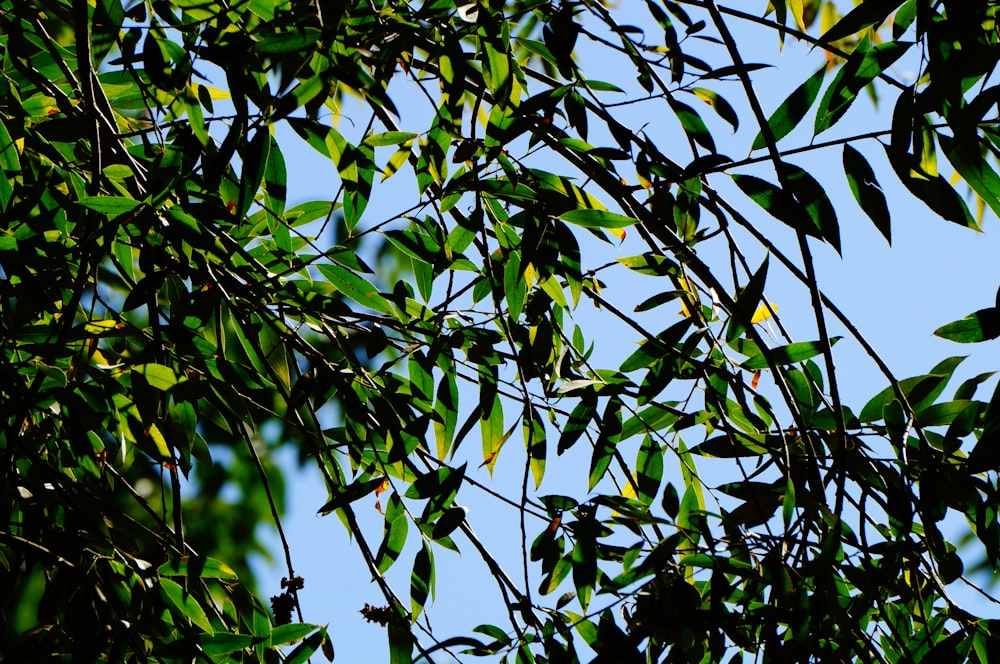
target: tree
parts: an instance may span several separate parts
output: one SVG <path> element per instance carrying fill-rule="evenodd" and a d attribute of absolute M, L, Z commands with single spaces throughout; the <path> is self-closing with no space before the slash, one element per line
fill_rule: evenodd
<path fill-rule="evenodd" d="M 322 474 L 330 495 L 319 511 L 341 520 L 385 600 L 364 616 L 386 626 L 392 662 L 495 656 L 519 662 L 741 661 L 742 652 L 759 652 L 769 661 L 989 661 L 999 646 L 993 623 L 952 602 L 948 586 L 965 581 L 966 565 L 998 566 L 1000 396 L 976 398 L 991 373 L 976 375 L 945 396 L 961 359 L 942 359 L 925 374 L 901 380 L 822 290 L 812 253 L 842 249 L 839 219 L 860 209 L 889 241 L 893 229 L 883 185 L 894 178 L 941 219 L 974 229 L 999 209 L 995 2 L 865 0 L 852 7 L 818 0 L 725 6 L 712 0 L 653 0 L 615 9 L 600 0 L 238 1 L 1 0 L 0 300 L 3 529 L 0 533 L 5 660 L 302 661 L 319 651 L 333 659 L 331 633 L 296 614 L 299 579 L 287 545 L 288 576 L 267 609 L 245 564 L 263 520 L 281 521 L 283 486 L 270 452 L 288 443 Z M 422 614 L 435 585 L 435 554 L 460 547 L 481 559 L 509 621 L 467 634 L 436 634 Z M 510 576 L 478 539 L 462 497 L 484 489 L 470 468 L 497 466 L 502 454 L 523 470 L 520 481 L 485 489 L 519 517 L 517 573 Z M 824 65 L 776 104 L 757 96 L 747 25 L 773 35 L 773 57 L 790 39 L 825 55 Z M 290 206 L 286 161 L 291 132 L 332 162 L 339 176 L 333 196 Z M 884 377 L 884 388 L 867 395 L 842 394 L 834 358 L 850 344 L 864 352 Z M 807 337 L 789 336 L 767 291 L 769 282 L 797 280 L 812 308 Z M 1000 300 L 935 332 L 966 344 L 1000 337 Z M 843 133 L 843 118 L 864 94 L 893 109 L 886 125 Z M 813 156 L 840 160 L 854 200 L 836 200 Z M 406 182 L 390 216 L 373 218 L 368 203 L 386 189 L 378 176 Z M 381 541 L 360 524 L 355 504 L 375 496 L 382 515 Z M 555 468 L 584 482 L 575 496 L 548 491 Z M 940 524 L 957 515 L 969 536 L 961 552 Z M 617 64 L 613 82 L 588 74 L 600 59 Z M 642 29 L 620 21 L 625 11 L 644 13 Z M 917 72 L 911 82 L 893 73 L 898 62 Z"/>

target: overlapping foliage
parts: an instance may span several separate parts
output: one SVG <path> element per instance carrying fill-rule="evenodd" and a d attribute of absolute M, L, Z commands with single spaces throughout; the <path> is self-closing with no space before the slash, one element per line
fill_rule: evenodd
<path fill-rule="evenodd" d="M 386 626 L 392 662 L 501 657 L 516 662 L 720 661 L 756 651 L 767 661 L 990 661 L 997 648 L 996 626 L 954 605 L 947 588 L 963 579 L 963 559 L 938 525 L 951 514 L 964 519 L 975 542 L 962 551 L 994 569 L 1000 557 L 1000 398 L 976 398 L 989 373 L 945 391 L 961 359 L 944 359 L 924 375 L 899 380 L 823 292 L 810 252 L 841 249 L 839 216 L 862 209 L 888 241 L 896 232 L 880 182 L 894 177 L 940 218 L 974 229 L 999 206 L 995 2 L 913 0 L 739 2 L 648 0 L 627 8 L 642 13 L 642 28 L 621 22 L 618 9 L 598 0 L 457 1 L 211 0 L 0 2 L 0 220 L 0 419 L 4 659 L 302 661 L 320 650 L 333 657 L 331 633 L 294 616 L 302 583 L 292 566 L 270 609 L 239 581 L 261 517 L 281 515 L 282 481 L 267 452 L 288 440 L 322 473 L 331 497 L 318 511 L 340 517 L 385 600 L 364 615 Z M 423 618 L 442 547 L 481 557 L 509 622 L 458 635 L 434 633 Z M 519 511 L 519 574 L 508 575 L 477 538 L 462 503 L 483 486 L 469 468 L 523 463 L 523 482 L 492 488 L 500 507 Z M 769 32 L 775 57 L 783 41 L 802 40 L 826 55 L 824 65 L 778 104 L 758 99 L 743 33 L 747 26 Z M 332 162 L 331 198 L 291 205 L 286 161 L 292 132 Z M 812 304 L 813 335 L 789 339 L 766 292 L 775 271 L 798 280 Z M 886 377 L 877 395 L 841 395 L 833 358 L 844 345 L 860 346 Z M 1000 337 L 999 302 L 937 331 L 960 343 Z M 890 122 L 855 136 L 842 133 L 844 115 L 870 93 L 893 110 Z M 855 201 L 832 201 L 803 155 L 840 159 Z M 360 526 L 353 506 L 375 495 L 384 514 L 382 539 Z M 548 490 L 555 469 L 580 476 L 575 496 Z M 378 201 L 388 178 L 405 181 L 409 200 Z M 379 251 L 392 253 L 405 271 L 372 269 Z M 601 59 L 615 63 L 611 81 L 590 74 Z M 812 118 L 813 143 L 792 142 Z M 893 73 L 901 61 L 917 73 L 910 81 Z M 617 306 L 645 285 L 633 311 Z M 762 207 L 778 224 L 750 223 Z M 408 590 L 388 581 L 402 567 Z"/>

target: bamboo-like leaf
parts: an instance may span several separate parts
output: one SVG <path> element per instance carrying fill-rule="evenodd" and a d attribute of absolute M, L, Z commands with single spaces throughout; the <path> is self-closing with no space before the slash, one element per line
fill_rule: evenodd
<path fill-rule="evenodd" d="M 810 342 L 798 342 L 771 349 L 768 353 L 775 364 L 782 365 L 800 362 L 824 353 L 826 349 L 818 340 Z M 768 364 L 763 353 L 745 361 L 742 365 L 745 369 L 754 370 L 768 368 Z M 838 342 L 842 337 L 832 337 L 830 341 L 832 345 Z"/>
<path fill-rule="evenodd" d="M 852 9 L 851 11 L 820 37 L 820 42 L 831 43 L 851 36 L 866 28 L 877 25 L 887 20 L 892 13 L 905 0 L 866 0 Z"/>
<path fill-rule="evenodd" d="M 996 215 L 1000 216 L 1000 177 L 987 161 L 988 151 L 984 153 L 977 144 L 974 137 L 950 138 L 939 134 L 938 138 L 947 158 L 954 168 Z"/>
<path fill-rule="evenodd" d="M 557 219 L 579 226 L 587 228 L 617 229 L 626 228 L 637 223 L 636 219 L 623 215 L 603 210 L 587 209 L 577 209 L 559 215 Z"/>
<path fill-rule="evenodd" d="M 934 331 L 935 336 L 961 343 L 975 343 L 1000 338 L 1000 309 L 992 307 L 975 311 L 966 317 L 943 326 Z"/>
<path fill-rule="evenodd" d="M 389 498 L 385 513 L 384 535 L 376 555 L 375 564 L 380 573 L 386 572 L 398 558 L 405 544 L 408 530 L 408 519 L 402 501 L 397 493 L 393 492 Z"/>
<path fill-rule="evenodd" d="M 900 180 L 911 193 L 925 203 L 930 209 L 943 218 L 954 223 L 975 230 L 980 230 L 965 202 L 942 176 L 938 175 L 931 176 L 922 172 L 914 157 L 909 154 L 900 154 L 890 146 L 883 146 L 893 169 Z"/>
<path fill-rule="evenodd" d="M 797 88 L 782 102 L 768 120 L 768 125 L 776 142 L 788 135 L 803 119 L 815 101 L 822 84 L 827 68 L 825 64 Z M 766 142 L 763 132 L 759 131 L 750 149 L 755 150 L 766 147 Z"/>
<path fill-rule="evenodd" d="M 204 610 L 197 600 L 195 596 L 185 591 L 183 587 L 174 581 L 162 577 L 159 581 L 162 590 L 168 601 L 196 626 L 210 635 L 214 632 Z"/>
<path fill-rule="evenodd" d="M 370 309 L 386 313 L 391 313 L 391 307 L 388 302 L 371 283 L 356 273 L 338 265 L 328 264 L 318 264 L 317 268 L 324 277 L 347 297 L 361 305 Z"/>
<path fill-rule="evenodd" d="M 848 110 L 858 95 L 868 84 L 905 54 L 912 42 L 893 41 L 871 47 L 866 36 L 838 72 L 821 101 L 816 116 L 814 131 L 817 135 L 833 126 Z"/>
<path fill-rule="evenodd" d="M 423 610 L 429 594 L 433 596 L 435 585 L 435 571 L 433 553 L 429 542 L 424 541 L 415 558 L 410 581 L 410 594 L 412 619 L 416 620 Z"/>
<path fill-rule="evenodd" d="M 530 407 L 522 422 L 523 432 L 531 472 L 534 479 L 536 489 L 540 486 L 544 475 L 546 464 L 547 443 L 545 427 L 540 415 L 534 407 Z"/>
<path fill-rule="evenodd" d="M 80 199 L 78 203 L 82 206 L 111 217 L 115 217 L 132 212 L 142 203 L 132 199 L 119 196 L 95 196 Z"/>
<path fill-rule="evenodd" d="M 891 245 L 891 227 L 890 216 L 885 196 L 872 169 L 861 153 L 845 142 L 843 156 L 844 170 L 851 190 L 858 204 L 885 238 Z"/>
<path fill-rule="evenodd" d="M 739 313 L 735 312 L 728 325 L 726 333 L 726 342 L 732 342 L 746 331 L 747 320 L 752 324 L 759 321 L 753 320 L 756 316 L 757 307 L 763 296 L 763 292 L 768 266 L 768 256 L 763 262 L 736 298 L 736 305 Z"/>

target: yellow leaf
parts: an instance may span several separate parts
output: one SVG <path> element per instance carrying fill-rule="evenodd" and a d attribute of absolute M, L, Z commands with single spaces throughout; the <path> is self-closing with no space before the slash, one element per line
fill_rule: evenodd
<path fill-rule="evenodd" d="M 154 444 L 157 452 L 161 458 L 161 460 L 168 460 L 172 459 L 172 454 L 162 433 L 154 422 L 150 426 L 147 431 L 150 438 Z"/>
<path fill-rule="evenodd" d="M 803 0 L 788 0 L 787 5 L 794 18 L 797 25 L 800 31 L 805 32 L 806 28 L 803 17 L 804 11 Z"/>
<path fill-rule="evenodd" d="M 116 320 L 106 319 L 104 320 L 92 320 L 84 324 L 84 331 L 90 334 L 97 335 L 118 329 L 119 325 Z"/>
<path fill-rule="evenodd" d="M 524 277 L 527 288 L 531 289 L 536 277 L 536 272 L 535 268 L 532 263 L 528 263 L 524 268 Z"/>
<path fill-rule="evenodd" d="M 758 324 L 772 317 L 772 312 L 778 312 L 778 306 L 771 303 L 770 308 L 766 305 L 760 305 L 754 313 L 751 319 L 751 324 Z"/>
<path fill-rule="evenodd" d="M 622 497 L 629 499 L 635 499 L 636 495 L 632 480 L 625 483 L 622 489 L 621 493 Z"/>

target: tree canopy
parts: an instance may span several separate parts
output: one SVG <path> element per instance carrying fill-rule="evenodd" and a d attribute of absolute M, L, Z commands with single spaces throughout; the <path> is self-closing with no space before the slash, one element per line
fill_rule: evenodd
<path fill-rule="evenodd" d="M 943 221 L 976 230 L 1000 213 L 996 3 L 955 0 L 771 1 L 653 0 L 615 5 L 605 0 L 0 0 L 0 510 L 0 589 L 4 628 L 0 658 L 16 661 L 301 661 L 326 656 L 351 635 L 299 611 L 294 546 L 282 546 L 288 572 L 280 590 L 258 590 L 246 562 L 261 547 L 258 524 L 281 523 L 286 488 L 273 451 L 289 445 L 322 476 L 329 493 L 321 526 L 347 529 L 355 544 L 333 562 L 370 574 L 382 598 L 362 615 L 386 628 L 389 661 L 627 662 L 804 661 L 992 661 L 1000 650 L 998 624 L 952 598 L 952 589 L 1000 563 L 1000 398 L 987 371 L 948 387 L 963 358 L 928 358 L 926 374 L 900 378 L 824 291 L 813 254 L 837 253 L 863 217 L 889 242 L 908 231 L 890 218 L 890 179 Z M 481 561 L 502 620 L 459 635 L 435 631 L 427 617 L 448 549 Z M 754 85 L 790 42 L 809 44 L 822 62 L 777 100 Z M 472 493 L 516 514 L 514 556 L 497 558 L 477 535 L 491 528 L 463 506 Z M 329 196 L 300 201 L 286 159 L 304 144 L 330 161 Z M 959 344 L 1000 337 L 1000 296 L 989 291 L 981 309 L 934 332 Z M 841 391 L 836 358 L 850 348 L 867 358 L 883 379 L 868 395 Z M 775 280 L 796 283 L 805 303 L 794 320 L 768 293 Z M 871 99 L 890 111 L 862 130 L 844 118 Z M 514 481 L 486 480 L 505 463 Z M 833 177 L 854 196 L 832 197 Z"/>

